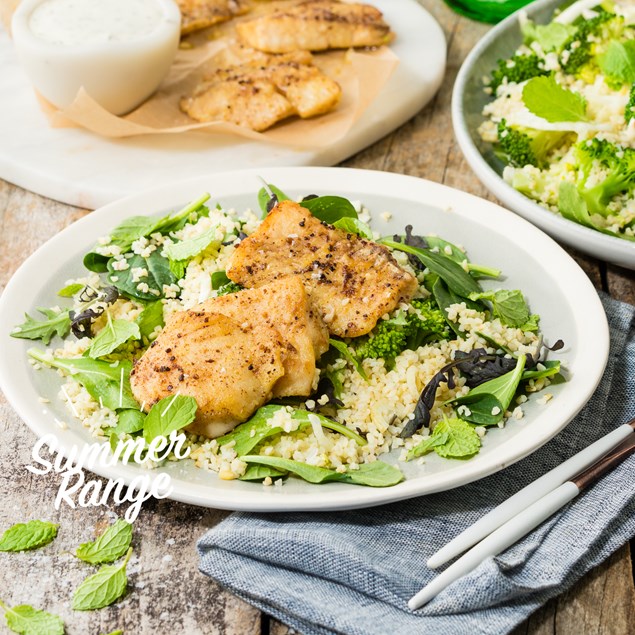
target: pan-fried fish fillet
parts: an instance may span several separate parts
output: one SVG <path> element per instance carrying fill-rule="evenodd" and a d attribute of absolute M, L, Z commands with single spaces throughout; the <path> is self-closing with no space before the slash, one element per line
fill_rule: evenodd
<path fill-rule="evenodd" d="M 284 373 L 282 358 L 286 346 L 277 331 L 264 323 L 245 326 L 223 314 L 190 310 L 173 314 L 163 330 L 152 345 L 136 363 L 130 377 L 132 390 L 136 399 L 148 409 L 161 398 L 175 394 L 194 397 L 198 405 L 196 421 L 188 428 L 193 432 L 211 437 L 220 436 L 248 418 L 258 408 L 271 398 L 274 385 Z"/>
<path fill-rule="evenodd" d="M 320 51 L 330 49 L 377 46 L 388 44 L 394 37 L 379 10 L 369 5 L 358 3 L 351 4 L 338 2 L 334 0 L 310 0 L 286 9 L 237 24 L 236 31 L 243 42 L 254 48 L 271 53 L 285 53 L 297 50 Z"/>
<path fill-rule="evenodd" d="M 310 64 L 310 53 L 308 59 L 303 56 L 267 56 L 241 65 L 219 70 L 197 87 L 193 95 L 182 99 L 180 105 L 182 110 L 192 118 L 202 122 L 218 120 L 229 122 L 259 131 L 266 130 L 279 121 L 294 115 L 307 118 L 328 112 L 336 106 L 341 96 L 341 90 L 338 84 L 329 78 L 317 68 Z"/>
<path fill-rule="evenodd" d="M 181 23 L 181 34 L 184 35 L 229 20 L 238 15 L 241 15 L 247 12 L 248 8 L 243 0 L 176 0 L 180 10 L 182 18 Z"/>
<path fill-rule="evenodd" d="M 235 320 L 245 328 L 255 328 L 261 323 L 277 330 L 285 344 L 282 356 L 284 375 L 278 380 L 273 388 L 273 397 L 294 396 L 306 396 L 311 395 L 316 366 L 315 361 L 329 348 L 328 330 L 313 306 L 299 278 L 286 278 L 255 289 L 251 289 L 208 300 L 197 307 L 199 311 L 221 313 Z"/>
<path fill-rule="evenodd" d="M 227 273 L 230 279 L 246 287 L 257 287 L 292 275 L 300 278 L 331 332 L 341 337 L 355 337 L 368 333 L 382 315 L 393 310 L 400 301 L 410 299 L 419 285 L 415 277 L 401 268 L 387 248 L 334 228 L 318 220 L 299 204 L 291 201 L 282 201 L 272 210 L 257 230 L 240 243 L 231 257 Z"/>

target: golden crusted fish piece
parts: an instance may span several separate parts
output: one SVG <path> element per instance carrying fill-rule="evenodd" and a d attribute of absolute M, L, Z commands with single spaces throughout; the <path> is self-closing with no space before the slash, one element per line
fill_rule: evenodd
<path fill-rule="evenodd" d="M 331 333 L 343 337 L 356 337 L 369 333 L 382 315 L 395 309 L 400 302 L 410 300 L 419 286 L 413 275 L 401 268 L 387 248 L 352 234 L 348 234 L 316 219 L 307 209 L 292 201 L 282 201 L 271 211 L 257 230 L 240 243 L 230 258 L 227 274 L 230 279 L 246 287 L 256 287 L 289 277 L 299 277 Z"/>
<path fill-rule="evenodd" d="M 271 398 L 274 385 L 284 373 L 282 358 L 285 346 L 276 330 L 265 324 L 243 326 L 235 320 L 221 314 L 192 310 L 174 313 L 153 344 L 136 363 L 130 377 L 132 390 L 136 399 L 148 409 L 159 400 L 170 395 L 179 394 L 194 397 L 198 406 L 196 420 L 187 428 L 192 432 L 210 437 L 220 436 L 250 417 L 253 412 Z"/>
<path fill-rule="evenodd" d="M 335 0 L 309 0 L 286 9 L 236 24 L 237 34 L 245 44 L 259 50 L 271 53 L 286 53 L 297 50 L 319 51 L 355 47 L 374 47 L 390 43 L 395 38 L 389 26 L 384 20 L 381 11 L 370 5 L 358 3 L 342 3 Z"/>
<path fill-rule="evenodd" d="M 195 31 L 200 30 L 231 19 L 236 16 L 241 15 L 247 12 L 248 7 L 243 0 L 175 0 L 180 9 L 182 18 L 181 25 L 181 35 L 185 35 Z"/>
<path fill-rule="evenodd" d="M 336 106 L 341 96 L 341 87 L 310 63 L 310 54 L 302 53 L 301 55 L 285 56 L 258 56 L 246 63 L 217 71 L 198 86 L 191 97 L 184 97 L 180 103 L 181 109 L 192 118 L 201 122 L 220 120 L 250 128 L 256 131 L 264 131 L 279 121 L 295 115 L 307 118 L 328 112 Z"/>

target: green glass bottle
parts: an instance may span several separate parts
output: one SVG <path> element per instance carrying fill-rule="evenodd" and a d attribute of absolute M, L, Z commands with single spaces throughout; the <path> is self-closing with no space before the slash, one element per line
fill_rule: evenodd
<path fill-rule="evenodd" d="M 475 20 L 490 23 L 496 23 L 529 3 L 533 0 L 445 0 L 446 4 L 459 13 Z"/>

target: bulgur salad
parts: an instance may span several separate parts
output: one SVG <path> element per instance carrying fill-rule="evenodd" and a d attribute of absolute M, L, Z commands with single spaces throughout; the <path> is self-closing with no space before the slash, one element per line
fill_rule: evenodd
<path fill-rule="evenodd" d="M 631 0 L 596 2 L 582 0 L 556 11 L 550 24 L 536 24 L 522 12 L 518 13 L 523 43 L 509 58 L 500 60 L 489 76 L 484 78 L 485 90 L 493 98 L 483 109 L 484 121 L 478 130 L 481 138 L 492 145 L 495 153 L 504 164 L 503 177 L 508 184 L 549 210 L 577 223 L 608 235 L 635 242 L 635 6 Z"/>
<path fill-rule="evenodd" d="M 197 467 L 218 473 L 220 478 L 281 484 L 289 475 L 314 483 L 337 481 L 379 487 L 394 485 L 404 479 L 400 469 L 380 458 L 393 450 L 399 461 L 424 461 L 430 451 L 449 460 L 465 460 L 477 454 L 487 429 L 523 417 L 523 403 L 555 381 L 563 380 L 559 361 L 545 358 L 563 345 L 560 340 L 547 349 L 539 330 L 539 316 L 531 313 L 522 292 L 492 285 L 502 272 L 470 261 L 464 249 L 435 235 L 416 235 L 409 225 L 403 235 L 382 237 L 370 228 L 370 212 L 360 204 L 337 196 L 306 196 L 298 205 L 271 184 L 257 194 L 262 215 L 209 205 L 207 193 L 180 210 L 164 216 L 134 216 L 100 239 L 83 260 L 86 271 L 58 291 L 60 305 L 38 309 L 45 319 L 28 316 L 10 335 L 42 342 L 48 349 L 32 348 L 27 352 L 35 372 L 56 369 L 61 379 L 59 398 L 93 436 L 116 443 L 131 438 L 151 443 L 158 436 L 183 431 Z M 283 272 L 292 262 L 275 249 L 282 244 L 295 259 L 310 251 L 311 265 L 295 276 Z M 272 223 L 299 217 L 298 230 L 276 243 Z M 360 285 L 340 296 L 336 267 L 343 271 L 344 287 L 357 277 Z M 327 267 L 323 267 L 314 235 L 320 232 Z M 279 265 L 283 273 L 271 282 L 261 278 Z M 370 283 L 381 285 L 381 294 L 368 291 Z M 552 395 L 545 391 L 538 400 L 546 404 Z M 310 328 L 293 331 L 302 319 Z M 350 257 L 372 254 L 367 262 Z M 275 342 L 280 342 L 281 358 L 276 358 Z M 254 361 L 262 347 L 267 357 Z M 257 267 L 258 257 L 270 260 Z M 257 385 L 251 376 L 261 371 Z M 153 390 L 150 401 L 140 399 Z"/>

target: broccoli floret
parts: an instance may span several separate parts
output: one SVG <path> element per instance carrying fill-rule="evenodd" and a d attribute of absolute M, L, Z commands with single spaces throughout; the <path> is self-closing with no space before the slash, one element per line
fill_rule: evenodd
<path fill-rule="evenodd" d="M 591 140 L 579 143 L 576 149 L 579 165 L 578 189 L 585 200 L 591 214 L 600 214 L 604 216 L 608 214 L 607 206 L 613 197 L 624 192 L 631 192 L 635 187 L 635 148 L 624 148 L 602 139 L 595 138 Z M 586 184 L 593 170 L 598 167 L 608 168 L 608 174 L 604 180 L 597 184 L 587 188 Z"/>
<path fill-rule="evenodd" d="M 234 282 L 230 282 L 225 284 L 218 288 L 217 292 L 217 296 L 221 296 L 237 292 L 243 290 L 242 286 Z"/>
<path fill-rule="evenodd" d="M 630 92 L 629 99 L 625 108 L 625 121 L 627 125 L 629 124 L 632 119 L 635 119 L 635 82 L 631 87 Z"/>
<path fill-rule="evenodd" d="M 542 61 L 538 55 L 532 53 L 527 55 L 516 54 L 511 59 L 502 59 L 498 61 L 498 68 L 492 71 L 489 86 L 494 93 L 504 81 L 519 83 L 526 81 L 537 76 L 548 75 L 550 71 L 545 70 Z"/>
<path fill-rule="evenodd" d="M 402 352 L 407 349 L 414 350 L 426 342 L 449 338 L 450 334 L 445 316 L 432 299 L 414 299 L 411 304 L 415 311 L 409 312 L 401 311 L 392 319 L 380 321 L 368 337 L 356 339 L 353 344 L 357 358 L 361 360 L 369 358 L 383 358 L 390 363 Z"/>
<path fill-rule="evenodd" d="M 499 147 L 506 156 L 508 161 L 512 166 L 519 167 L 530 165 L 537 167 L 544 167 L 547 163 L 547 157 L 551 151 L 560 145 L 567 136 L 567 132 L 553 131 L 542 131 L 525 128 L 515 128 L 508 126 L 504 118 L 498 125 L 498 133 Z"/>

